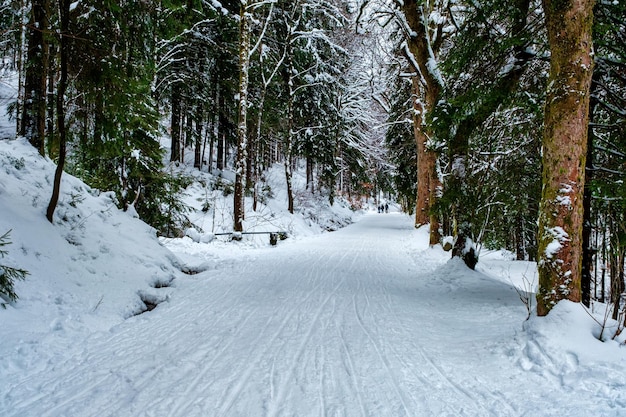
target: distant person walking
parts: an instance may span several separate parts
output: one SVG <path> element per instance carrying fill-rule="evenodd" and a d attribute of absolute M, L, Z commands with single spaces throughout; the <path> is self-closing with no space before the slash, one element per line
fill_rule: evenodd
<path fill-rule="evenodd" d="M 387 203 L 385 203 L 384 207 L 385 213 L 388 213 L 389 209 L 389 207 Z"/>

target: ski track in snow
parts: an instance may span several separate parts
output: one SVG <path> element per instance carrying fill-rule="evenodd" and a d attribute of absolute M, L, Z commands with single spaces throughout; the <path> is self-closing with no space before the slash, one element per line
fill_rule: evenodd
<path fill-rule="evenodd" d="M 524 371 L 517 361 L 521 353 L 504 356 L 502 344 L 517 345 L 512 341 L 524 318 L 524 307 L 510 308 L 518 302 L 515 290 L 477 275 L 465 283 L 449 272 L 440 279 L 434 272 L 447 260 L 411 243 L 417 234 L 408 218 L 400 214 L 369 215 L 346 229 L 298 242 L 287 242 L 223 264 L 216 269 L 180 279 L 169 301 L 151 312 L 131 318 L 107 332 L 95 333 L 63 355 L 53 355 L 42 369 L 22 375 L 14 372 L 0 401 L 4 417 L 150 417 L 265 416 L 376 417 L 571 415 L 577 411 L 579 396 L 536 373 Z M 569 414 L 552 403 L 555 388 L 570 404 Z M 467 328 L 481 330 L 468 335 Z M 512 397 L 518 388 L 525 391 Z"/>

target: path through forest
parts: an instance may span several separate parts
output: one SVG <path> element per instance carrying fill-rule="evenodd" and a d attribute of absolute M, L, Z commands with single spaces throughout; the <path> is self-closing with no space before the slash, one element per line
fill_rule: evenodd
<path fill-rule="evenodd" d="M 425 234 L 415 230 L 408 216 L 393 214 L 368 214 L 358 222 L 340 231 L 298 241 L 280 242 L 278 247 L 247 251 L 245 256 L 222 261 L 215 269 L 177 280 L 171 299 L 150 312 L 131 318 L 107 332 L 98 332 L 57 358 L 17 381 L 2 403 L 11 405 L 7 417 L 92 417 L 328 416 L 392 417 L 409 416 L 463 416 L 580 415 L 591 398 L 571 391 L 558 377 L 524 370 L 523 344 L 517 342 L 526 313 L 513 288 L 465 269 L 437 249 L 427 249 Z M 536 346 L 534 359 L 549 361 Z"/>

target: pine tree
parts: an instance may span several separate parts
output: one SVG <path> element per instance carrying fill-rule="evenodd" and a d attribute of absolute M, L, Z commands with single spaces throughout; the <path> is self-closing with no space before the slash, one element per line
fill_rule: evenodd
<path fill-rule="evenodd" d="M 69 126 L 81 126 L 69 132 L 69 139 L 80 138 L 79 146 L 73 146 L 69 169 L 94 188 L 115 191 L 120 207 L 125 210 L 135 210 L 140 216 L 163 234 L 180 227 L 171 223 L 184 220 L 184 208 L 182 204 L 163 203 L 167 196 L 177 195 L 183 182 L 163 171 L 162 159 L 163 155 L 158 138 L 158 112 L 152 89 L 156 70 L 155 55 L 155 43 L 158 20 L 158 11 L 155 4 L 150 2 L 118 2 L 107 0 L 88 0 L 78 3 L 69 22 L 72 34 L 78 34 L 69 38 L 68 72 L 72 75 L 68 92 L 80 105 L 79 110 L 71 113 L 77 116 Z M 170 214 L 177 210 L 178 215 Z"/>
<path fill-rule="evenodd" d="M 531 4 L 526 0 L 519 0 L 503 7 L 501 2 L 481 2 L 465 10 L 466 18 L 458 28 L 441 66 L 442 70 L 449 81 L 441 95 L 439 105 L 432 113 L 438 141 L 447 151 L 443 168 L 445 179 L 443 196 L 439 204 L 440 210 L 450 214 L 451 232 L 456 236 L 452 255 L 461 257 L 471 269 L 478 261 L 478 243 L 485 238 L 486 225 L 492 222 L 492 214 L 497 206 L 505 205 L 501 188 L 497 183 L 489 182 L 498 178 L 495 167 L 503 162 L 496 152 L 518 153 L 490 139 L 489 124 L 498 120 L 502 114 L 520 114 L 519 106 L 525 101 L 522 86 L 526 78 L 533 79 L 528 73 L 537 74 L 542 67 L 535 65 L 535 55 L 529 47 L 534 44 L 531 29 L 535 21 L 529 14 Z M 522 134 L 511 129 L 512 136 Z M 496 134 L 502 136 L 501 128 Z M 525 107 L 532 101 L 526 100 Z M 484 155 L 491 155 L 489 161 Z M 481 55 L 484 59 L 476 60 Z"/>
<path fill-rule="evenodd" d="M 5 295 L 8 299 L 8 301 L 14 301 L 18 299 L 18 297 L 14 289 L 15 280 L 24 280 L 29 273 L 25 270 L 1 264 L 0 265 L 0 296 Z M 11 244 L 9 240 L 11 230 L 9 230 L 0 237 L 0 258 L 4 258 L 8 253 L 8 251 L 2 248 Z"/>
<path fill-rule="evenodd" d="M 68 81 L 69 38 L 70 34 L 69 28 L 70 14 L 70 0 L 59 0 L 59 33 L 60 37 L 59 46 L 60 51 L 59 78 L 57 90 L 56 104 L 57 124 L 59 139 L 59 156 L 55 172 L 52 193 L 46 212 L 46 216 L 49 222 L 53 223 L 55 209 L 59 199 L 62 175 L 65 165 L 67 150 L 67 137 L 66 112 L 65 93 L 67 89 Z"/>
<path fill-rule="evenodd" d="M 394 178 L 395 187 L 404 212 L 412 213 L 415 208 L 416 202 L 415 198 L 417 191 L 417 155 L 415 143 L 415 134 L 412 128 L 412 81 L 398 77 L 394 89 L 395 93 L 394 100 L 391 105 L 388 121 L 389 126 L 386 132 L 385 144 L 389 151 L 389 161 L 395 165 L 396 174 Z"/>
<path fill-rule="evenodd" d="M 585 219 L 583 223 L 583 266 L 581 287 L 583 304 L 590 305 L 592 298 L 604 301 L 607 293 L 613 306 L 613 318 L 617 320 L 624 286 L 624 268 L 615 267 L 623 264 L 626 235 L 626 207 L 625 174 L 622 168 L 626 160 L 623 150 L 626 146 L 623 117 L 626 111 L 626 79 L 621 72 L 626 56 L 626 34 L 623 29 L 626 16 L 626 6 L 620 3 L 608 2 L 597 2 L 594 11 L 594 68 L 591 91 L 588 148 L 587 154 L 584 202 Z M 608 269 L 610 284 L 606 285 L 604 277 L 605 269 L 596 267 L 600 262 L 611 265 Z M 603 270 L 602 274 L 598 277 L 598 270 Z"/>
<path fill-rule="evenodd" d="M 48 69 L 48 53 L 49 49 L 48 32 L 48 20 L 50 12 L 50 0 L 31 0 L 30 19 L 28 23 L 27 52 L 24 80 L 24 105 L 19 134 L 27 138 L 32 145 L 37 149 L 41 155 L 45 155 L 46 99 L 46 88 Z"/>

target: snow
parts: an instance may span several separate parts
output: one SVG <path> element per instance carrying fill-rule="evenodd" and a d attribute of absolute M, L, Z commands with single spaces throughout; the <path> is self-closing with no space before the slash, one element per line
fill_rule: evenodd
<path fill-rule="evenodd" d="M 563 228 L 559 226 L 555 226 L 546 230 L 546 235 L 553 235 L 553 240 L 547 244 L 545 251 L 546 258 L 551 259 L 560 251 L 563 246 L 563 244 L 569 240 L 569 236 Z"/>
<path fill-rule="evenodd" d="M 53 226 L 44 217 L 55 165 L 39 156 L 24 140 L 0 140 L 0 233 L 12 228 L 10 252 L 0 263 L 27 269 L 31 274 L 15 286 L 20 299 L 0 310 L 0 415 L 4 417 L 295 416 L 621 416 L 626 411 L 626 349 L 624 335 L 612 339 L 618 324 L 608 319 L 602 342 L 598 340 L 604 316 L 599 304 L 592 313 L 571 302 L 560 302 L 547 317 L 528 316 L 516 290 L 537 273 L 535 263 L 514 261 L 503 251 L 483 253 L 475 272 L 437 246 L 429 248 L 427 228 L 414 229 L 412 217 L 398 213 L 378 214 L 373 210 L 354 217 L 350 226 L 346 206 L 322 209 L 321 202 L 298 196 L 302 213 L 292 216 L 277 208 L 286 200 L 275 170 L 267 180 L 274 192 L 262 214 L 247 217 L 248 225 L 269 231 L 270 227 L 289 228 L 290 237 L 273 248 L 264 237 L 245 237 L 242 242 L 206 238 L 229 222 L 203 218 L 205 212 L 197 212 L 193 222 L 204 222 L 204 232 L 195 231 L 180 239 L 157 239 L 153 230 L 138 219 L 115 208 L 109 194 L 95 192 L 75 178 L 64 174 L 60 203 Z M 187 200 L 200 207 L 207 196 L 225 217 L 231 200 L 197 183 L 188 189 Z M 328 234 L 319 223 L 335 224 L 339 230 Z M 159 304 L 151 311 L 142 313 L 147 304 Z"/>

